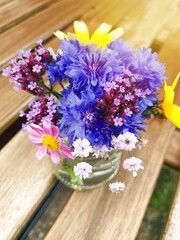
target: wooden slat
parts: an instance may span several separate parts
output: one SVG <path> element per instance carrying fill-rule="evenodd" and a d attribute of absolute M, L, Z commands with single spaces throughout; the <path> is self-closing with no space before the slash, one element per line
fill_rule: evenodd
<path fill-rule="evenodd" d="M 21 21 L 27 18 L 41 10 L 46 8 L 50 4 L 52 4 L 56 1 L 52 0 L 15 0 L 17 1 L 12 1 L 8 4 L 0 8 L 0 33 L 4 32 L 4 31 L 20 22 Z"/>
<path fill-rule="evenodd" d="M 165 157 L 165 163 L 166 163 L 172 167 L 177 168 L 175 169 L 180 169 L 180 133 L 179 131 L 175 131 L 173 134 L 173 136 L 171 140 L 170 144 L 167 150 Z"/>
<path fill-rule="evenodd" d="M 8 82 L 7 78 L 1 76 L 0 79 L 0 125 L 0 135 L 7 128 L 17 119 L 19 114 L 18 114 L 20 109 L 25 109 L 28 103 L 30 98 L 31 98 L 30 94 L 27 93 L 23 91 L 19 92 L 18 93 L 13 90 L 13 85 Z"/>
<path fill-rule="evenodd" d="M 13 228 L 14 223 L 18 228 L 21 224 L 21 223 L 25 223 L 27 218 L 28 218 L 27 214 L 32 212 L 31 209 L 32 205 L 30 207 L 30 200 L 32 204 L 33 203 L 37 197 L 38 202 L 39 201 L 38 194 L 41 197 L 41 192 L 36 195 L 37 196 L 32 195 L 33 198 L 31 200 L 29 199 L 31 194 L 32 190 L 30 187 L 29 180 L 29 176 L 26 177 L 28 178 L 23 177 L 27 172 L 31 172 L 32 174 L 32 178 L 37 177 L 36 183 L 38 183 L 39 182 L 38 186 L 40 190 L 41 188 L 41 184 L 47 187 L 42 187 L 42 191 L 44 191 L 42 194 L 43 195 L 49 187 L 51 185 L 51 181 L 48 181 L 49 172 L 46 177 L 43 174 L 44 180 L 40 181 L 38 176 L 37 170 L 41 169 L 42 172 L 46 171 L 46 166 L 45 164 L 45 169 L 44 171 L 44 166 L 45 162 L 44 162 L 42 167 L 42 162 L 39 163 L 36 159 L 34 162 L 31 160 L 35 153 L 35 147 L 29 143 L 25 141 L 29 141 L 25 138 L 27 137 L 18 137 L 22 135 L 21 134 L 17 137 L 16 141 L 18 144 L 16 142 L 15 148 L 12 147 L 13 143 L 9 143 L 11 144 L 7 145 L 8 149 L 4 150 L 7 153 L 3 155 L 3 160 L 2 170 L 4 174 L 4 178 L 2 179 L 7 179 L 6 185 L 2 185 L 8 188 L 11 183 L 14 182 L 14 188 L 16 188 L 19 184 L 21 185 L 21 189 L 16 191 L 16 195 L 12 195 L 15 197 L 9 199 L 10 191 L 8 195 L 3 194 L 7 197 L 2 199 L 4 204 L 6 201 L 6 205 L 11 205 L 10 209 L 11 213 L 16 211 L 17 206 L 21 203 L 24 196 L 28 195 L 29 197 L 27 202 L 29 201 L 28 210 L 26 207 L 26 201 L 22 202 L 24 203 L 23 208 L 25 208 L 24 214 L 20 215 L 18 220 L 17 221 L 19 225 L 17 226 L 16 224 L 15 217 L 14 213 L 10 219 L 11 224 L 11 228 Z M 11 173 L 12 169 L 14 169 L 19 172 L 20 176 L 19 177 L 17 182 L 14 180 L 16 180 L 15 175 L 8 175 L 9 171 Z M 22 164 L 19 160 L 16 164 L 16 159 L 20 158 L 20 159 L 23 163 L 23 159 L 21 157 L 21 153 L 23 157 L 26 156 L 26 161 L 27 161 L 26 165 L 20 165 Z M 98 17 L 94 15 L 94 19 L 92 14 L 90 14 L 86 14 L 87 18 L 91 15 L 91 20 L 92 18 L 95 22 Z M 17 156 L 16 154 L 13 154 L 17 151 L 15 151 L 20 142 L 23 143 L 21 147 L 17 152 Z M 9 220 L 8 218 L 4 219 L 6 220 L 3 226 L 6 226 L 8 230 L 8 227 Z M 12 155 L 13 157 L 12 165 L 7 165 L 9 164 L 8 160 L 4 160 L 5 159 L 12 159 Z M 29 186 L 29 188 L 27 187 L 26 189 L 22 190 L 22 186 L 23 184 Z M 20 180 L 19 179 L 24 179 L 24 182 L 20 184 Z M 17 234 L 17 228 L 13 234 Z M 12 199 L 13 199 L 16 198 L 15 200 L 14 200 L 16 204 L 14 204 Z M 12 99 L 11 97 L 11 101 L 14 101 L 14 95 Z M 32 162 L 33 162 L 32 168 L 28 166 L 31 166 Z M 96 25 L 94 21 L 93 26 L 95 26 Z M 105 189 L 101 191 L 107 191 L 107 189 Z M 105 15 L 107 15 L 107 12 L 104 12 Z M 2 175 L 0 169 L 0 176 Z M 52 40 L 55 41 L 58 43 L 57 40 Z M 132 182 L 135 179 L 131 179 Z M 19 195 L 19 199 L 17 199 L 17 197 Z M 22 168 L 24 167 L 27 166 L 27 168 Z M 49 183 L 45 182 L 47 180 Z M 8 108 L 7 109 L 5 108 L 7 112 Z M 112 17 L 113 13 L 112 15 L 109 15 Z M 19 94 L 18 92 L 17 97 Z M 131 185 L 131 183 L 128 184 Z M 90 10 L 93 11 L 95 10 Z M 9 150 L 11 149 L 12 151 Z M 28 148 L 28 153 L 27 151 Z M 5 165 L 3 164 L 6 163 Z M 7 168 L 5 167 L 8 166 Z M 15 185 L 18 184 L 17 186 Z M 14 138 L 13 141 L 14 142 Z"/>
<path fill-rule="evenodd" d="M 2 220 L 1 223 L 0 228 L 2 232 L 1 237 L 3 239 L 15 239 L 19 232 L 30 217 L 33 213 L 36 208 L 41 201 L 49 190 L 54 180 L 51 171 L 48 167 L 48 161 L 40 162 L 35 159 L 35 148 L 28 140 L 26 135 L 19 133 L 14 137 L 6 147 L 2 150 L 1 155 L 0 162 L 1 166 L 0 171 L 0 176 L 2 176 L 1 192 L 2 196 L 0 196 L 0 206 L 3 210 L 8 205 L 8 210 L 5 214 L 5 209 L 0 216 Z M 11 94 L 4 89 L 4 101 L 6 97 L 10 102 L 15 100 L 13 96 L 11 99 Z M 59 44 L 57 39 L 53 41 L 53 44 Z M 22 103 L 23 99 L 19 99 L 19 104 Z M 3 88 L 4 88 L 3 82 L 1 83 Z M 6 113 L 9 109 L 7 106 Z M 19 146 L 19 143 L 23 143 L 23 144 Z M 40 190 L 38 193 L 38 188 Z M 37 183 L 37 187 L 35 186 Z M 23 100 L 27 99 L 28 97 Z"/>
<path fill-rule="evenodd" d="M 69 0 L 67 1 L 62 1 L 44 11 L 40 14 L 28 20 L 8 31 L 0 36 L 1 51 L 4 55 L 1 54 L 1 60 L 4 62 L 8 61 L 2 58 L 5 57 L 9 58 L 7 53 L 9 47 L 12 46 L 10 52 L 14 55 L 19 51 L 21 47 L 26 48 L 36 44 L 36 39 L 41 38 L 45 39 L 53 34 L 53 30 L 66 26 L 80 14 L 82 14 L 93 6 L 94 0 L 86 2 L 79 0 L 72 4 L 73 0 Z M 30 98 L 30 95 L 24 92 L 19 93 L 17 94 L 13 89 L 12 84 L 9 83 L 7 78 L 0 76 L 0 100 L 1 104 L 0 113 L 0 135 L 16 118 L 17 120 L 19 110 L 26 108 L 28 102 Z M 56 39 L 54 44 L 49 43 L 48 46 L 57 47 L 60 42 Z M 18 31 L 17 38 L 12 39 L 11 34 L 16 34 L 15 31 Z M 51 16 L 51 21 L 47 20 L 47 16 Z M 1 38 L 1 37 L 6 35 L 5 39 Z M 26 35 L 22 39 L 22 35 Z M 6 41 L 5 45 L 2 44 Z M 59 12 L 63 12 L 60 15 Z"/>
<path fill-rule="evenodd" d="M 169 7 L 172 9 L 173 15 L 172 14 L 171 18 L 166 19 L 165 17 L 166 21 L 164 25 L 159 32 L 156 37 L 153 44 L 156 48 L 157 49 L 162 46 L 162 45 L 170 35 L 171 34 L 175 33 L 175 32 L 180 30 L 180 18 L 179 20 L 180 12 L 180 2 L 178 1 L 176 2 L 172 2 L 172 5 Z"/>
<path fill-rule="evenodd" d="M 140 5 L 136 5 L 133 10 L 128 13 L 121 22 L 121 26 L 125 29 L 125 34 L 123 38 L 128 40 L 134 47 L 135 48 L 141 46 L 143 46 L 148 47 L 159 32 L 162 26 L 173 18 L 175 11 L 175 7 L 179 2 L 179 0 L 174 0 L 173 2 L 170 0 L 162 1 L 153 0 L 149 1 L 145 1 Z"/>
<path fill-rule="evenodd" d="M 175 127 L 168 121 L 160 121 L 156 119 L 152 119 L 147 129 L 145 136 L 149 141 L 148 146 L 140 151 L 136 151 L 135 156 L 143 159 L 145 168 L 143 173 L 142 171 L 137 178 L 133 178 L 130 174 L 121 170 L 118 175 L 118 180 L 125 181 L 127 186 L 124 193 L 120 195 L 114 195 L 107 190 L 108 186 L 106 184 L 104 187 L 91 191 L 87 191 L 81 192 L 75 191 L 64 209 L 50 231 L 45 240 L 82 239 L 90 240 L 95 239 L 114 240 L 118 239 L 129 240 L 134 240 L 136 236 L 144 214 L 155 185 L 157 179 L 161 168 L 166 150 L 170 142 Z M 161 61 L 167 64 L 167 74 L 171 82 L 179 69 L 180 59 L 180 48 L 179 50 L 180 33 L 173 36 L 164 46 L 161 51 L 160 56 Z M 180 95 L 176 97 L 180 102 Z M 169 57 L 173 54 L 173 58 Z"/>
<path fill-rule="evenodd" d="M 0 134 L 16 119 L 17 119 L 19 110 L 26 108 L 28 102 L 30 98 L 29 94 L 23 92 L 16 94 L 12 88 L 12 84 L 9 83 L 7 78 L 0 77 L 0 100 L 3 104 L 3 108 L 0 108 Z M 114 0 L 113 2 L 109 2 L 109 0 L 104 0 L 97 4 L 95 8 L 91 9 L 84 15 L 83 19 L 90 25 L 90 29 L 94 29 L 100 24 L 102 20 L 100 21 L 99 17 L 105 21 L 114 25 L 121 19 L 124 14 L 126 14 L 140 0 L 130 0 L 128 6 L 126 0 L 119 2 L 119 0 Z M 47 47 L 51 46 L 52 48 L 57 49 L 59 42 L 57 38 L 53 39 L 44 45 Z M 72 24 L 70 28 L 65 29 L 65 31 L 69 31 L 72 26 Z M 116 11 L 113 10 L 116 9 Z"/>
<path fill-rule="evenodd" d="M 2 67 L 7 61 L 15 56 L 21 48 L 27 49 L 35 46 L 38 38 L 46 39 L 52 36 L 53 31 L 59 28 L 63 28 L 76 18 L 82 14 L 93 6 L 96 0 L 87 1 L 79 0 L 73 1 L 75 0 L 60 0 L 62 1 L 57 1 L 57 3 L 46 9 L 40 13 L 25 21 L 21 23 L 0 35 L 0 41 L 1 45 L 0 52 L 1 59 L 0 60 L 0 66 Z"/>
<path fill-rule="evenodd" d="M 12 1 L 13 0 L 1 0 L 0 5 L 0 7 L 2 7 L 6 5 Z"/>
<path fill-rule="evenodd" d="M 168 220 L 165 230 L 163 235 L 162 240 L 178 240 L 180 237 L 180 179 L 179 182 L 176 193 L 171 209 Z"/>
<path fill-rule="evenodd" d="M 1 152 L 0 157 L 0 226 L 0 240 L 7 240 L 16 239 L 17 236 L 34 212 L 39 204 L 44 198 L 52 186 L 55 181 L 55 178 L 52 173 L 51 168 L 49 165 L 49 158 L 39 161 L 36 159 L 35 154 L 37 148 L 30 143 L 27 134 L 20 132 L 5 146 Z"/>
<path fill-rule="evenodd" d="M 141 37 L 144 32 L 146 33 L 146 38 L 144 39 L 148 39 L 149 44 L 153 39 L 156 33 L 161 27 L 164 21 L 159 20 L 157 24 L 158 28 L 156 26 L 156 31 L 148 31 L 147 30 L 146 26 L 142 20 L 143 19 L 143 15 L 147 15 L 150 7 L 154 9 L 161 7 L 161 1 L 157 1 L 155 0 L 148 2 L 140 0 L 134 0 L 128 1 L 128 5 L 126 0 L 120 1 L 114 0 L 110 2 L 106 0 L 104 0 L 99 3 L 95 5 L 96 7 L 90 10 L 85 14 L 80 19 L 87 22 L 90 30 L 94 29 L 103 21 L 107 22 L 113 25 L 121 25 L 125 28 L 126 32 L 125 37 L 129 39 L 132 43 L 132 45 L 137 45 L 137 39 L 141 44 L 144 38 Z M 1 88 L 1 84 L 6 86 L 0 95 L 0 102 L 4 102 L 4 108 L 0 108 L 0 133 L 4 131 L 18 116 L 18 112 L 21 108 L 25 108 L 29 97 L 27 93 L 20 93 L 17 98 L 17 94 L 12 90 L 12 85 L 8 83 L 8 80 L 3 80 L 0 76 L 0 90 Z M 154 29 L 154 23 L 152 20 L 153 16 L 156 20 L 159 14 L 156 10 L 152 15 L 148 22 L 149 29 Z M 47 46 L 51 46 L 55 49 L 58 45 L 58 41 L 56 39 L 48 42 Z M 168 16 L 166 10 L 170 0 L 166 0 L 164 3 L 163 13 L 166 13 L 166 19 Z M 134 21 L 140 30 L 141 28 L 141 36 L 136 33 L 134 26 Z M 72 31 L 72 24 L 69 28 L 65 29 L 65 31 Z M 32 42 L 31 36 L 27 39 L 31 40 L 31 44 L 34 44 L 35 44 L 35 38 L 33 43 Z M 20 47 L 16 47 L 17 45 L 15 44 L 16 52 Z M 129 24 L 128 26 L 127 23 L 126 18 L 128 18 Z M 27 38 L 26 41 L 23 41 L 22 44 L 26 44 Z M 25 27 L 29 32 L 28 26 Z M 24 49 L 27 46 L 23 45 Z M 9 56 L 5 53 L 6 57 Z M 133 12 L 135 8 L 136 12 Z M 59 25 L 57 28 L 61 28 Z M 63 23 L 61 26 L 64 27 Z M 140 13 L 138 12 L 140 8 Z M 146 43 L 147 46 L 147 40 Z"/>

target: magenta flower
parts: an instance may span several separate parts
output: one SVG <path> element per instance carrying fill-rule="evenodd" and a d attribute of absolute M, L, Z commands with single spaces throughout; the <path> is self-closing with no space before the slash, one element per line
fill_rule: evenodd
<path fill-rule="evenodd" d="M 45 119 L 42 126 L 37 125 L 32 123 L 31 124 L 27 126 L 27 132 L 29 133 L 29 137 L 32 142 L 40 147 L 37 152 L 35 156 L 39 159 L 42 159 L 46 154 L 50 155 L 53 162 L 53 163 L 58 164 L 60 163 L 60 156 L 67 158 L 75 159 L 71 152 L 72 152 L 71 148 L 65 145 L 60 137 L 59 129 L 54 125 L 53 126 L 51 122 L 49 119 Z"/>

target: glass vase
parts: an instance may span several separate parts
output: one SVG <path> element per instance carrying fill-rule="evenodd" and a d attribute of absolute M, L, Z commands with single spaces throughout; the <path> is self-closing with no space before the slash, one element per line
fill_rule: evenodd
<path fill-rule="evenodd" d="M 117 174 L 120 164 L 120 160 L 122 153 L 118 150 L 111 150 L 113 151 L 109 152 L 109 156 L 105 158 L 97 158 L 94 156 L 90 155 L 89 157 L 83 158 L 79 158 L 79 157 L 74 160 L 70 159 L 61 159 L 61 163 L 58 165 L 53 164 L 52 167 L 55 174 L 60 181 L 67 186 L 74 189 L 83 190 L 93 189 L 98 187 L 102 185 L 113 178 Z M 92 167 L 92 172 L 89 176 L 89 177 L 85 179 L 81 179 L 75 175 L 73 170 L 75 165 L 80 162 L 85 162 L 89 163 Z"/>

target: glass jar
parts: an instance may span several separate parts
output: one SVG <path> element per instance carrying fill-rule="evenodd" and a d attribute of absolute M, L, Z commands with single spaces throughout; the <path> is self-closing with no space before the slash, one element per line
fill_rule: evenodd
<path fill-rule="evenodd" d="M 79 157 L 74 160 L 70 159 L 61 159 L 61 163 L 58 165 L 52 164 L 53 170 L 53 171 L 57 177 L 62 183 L 71 188 L 81 190 L 93 189 L 98 187 L 102 185 L 113 178 L 117 173 L 120 165 L 120 160 L 122 153 L 118 150 L 111 150 L 113 151 L 109 152 L 109 156 L 105 158 L 97 158 L 91 155 L 89 157 L 83 158 L 79 158 Z M 85 162 L 89 163 L 92 167 L 92 172 L 89 176 L 89 177 L 85 179 L 81 179 L 75 175 L 73 170 L 75 165 L 80 162 Z"/>

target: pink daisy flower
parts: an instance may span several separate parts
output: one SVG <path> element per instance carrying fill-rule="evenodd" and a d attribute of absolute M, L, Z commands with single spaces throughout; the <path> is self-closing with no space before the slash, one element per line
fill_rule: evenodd
<path fill-rule="evenodd" d="M 27 126 L 27 132 L 29 133 L 29 137 L 32 142 L 36 145 L 40 147 L 37 152 L 35 156 L 39 159 L 42 159 L 46 154 L 50 155 L 51 159 L 52 159 L 53 163 L 58 164 L 60 163 L 60 156 L 67 158 L 75 159 L 71 152 L 72 152 L 71 148 L 65 145 L 60 137 L 59 129 L 56 126 L 52 125 L 51 121 L 49 119 L 45 119 L 42 126 L 37 125 L 32 123 L 31 124 Z"/>

